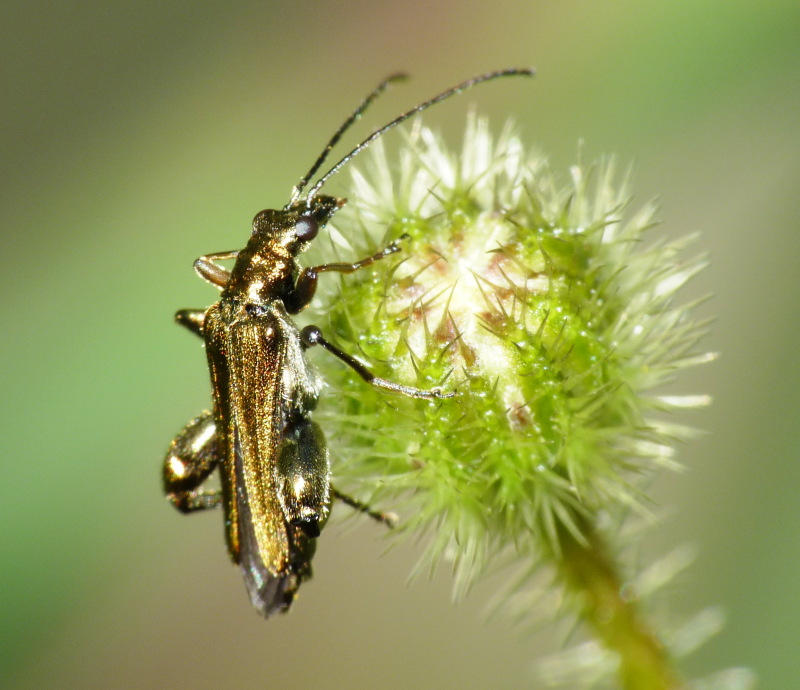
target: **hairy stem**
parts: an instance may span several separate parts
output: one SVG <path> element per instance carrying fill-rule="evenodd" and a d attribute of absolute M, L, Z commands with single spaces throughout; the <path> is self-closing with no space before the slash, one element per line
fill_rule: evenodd
<path fill-rule="evenodd" d="M 585 517 L 577 517 L 583 539 L 579 539 L 563 526 L 559 533 L 561 553 L 556 555 L 556 565 L 568 590 L 577 597 L 580 617 L 589 625 L 603 645 L 618 655 L 621 687 L 627 690 L 675 690 L 684 687 L 662 643 L 649 628 L 634 600 L 624 595 L 623 582 L 617 566 L 598 531 Z"/>

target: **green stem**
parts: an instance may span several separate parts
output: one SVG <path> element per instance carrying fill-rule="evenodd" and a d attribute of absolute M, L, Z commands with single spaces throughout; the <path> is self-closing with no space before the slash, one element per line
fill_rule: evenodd
<path fill-rule="evenodd" d="M 616 564 L 594 526 L 584 517 L 578 517 L 582 540 L 576 539 L 573 533 L 562 527 L 559 534 L 561 553 L 556 556 L 556 565 L 567 587 L 578 598 L 581 617 L 593 630 L 603 645 L 618 655 L 621 687 L 627 690 L 675 690 L 684 687 L 662 643 L 648 627 L 635 602 L 623 595 L 623 583 Z"/>

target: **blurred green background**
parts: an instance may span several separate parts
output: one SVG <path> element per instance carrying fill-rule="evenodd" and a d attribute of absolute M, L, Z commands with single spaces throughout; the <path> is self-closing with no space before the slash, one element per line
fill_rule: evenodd
<path fill-rule="evenodd" d="M 499 124 L 510 114 L 520 124 L 526 140 L 550 155 L 554 170 L 566 172 L 583 138 L 585 160 L 610 152 L 636 164 L 635 193 L 639 204 L 659 195 L 666 222 L 657 232 L 674 236 L 702 230 L 700 247 L 713 262 L 684 297 L 715 293 L 699 314 L 717 318 L 705 347 L 722 352 L 721 360 L 685 376 L 677 390 L 714 395 L 713 408 L 684 419 L 711 432 L 680 449 L 687 473 L 662 477 L 652 488 L 665 521 L 647 539 L 652 556 L 688 542 L 699 547 L 699 559 L 672 589 L 670 600 L 677 616 L 719 603 L 730 616 L 724 631 L 695 655 L 685 670 L 695 675 L 738 664 L 754 667 L 764 688 L 797 687 L 800 672 L 800 466 L 797 296 L 800 291 L 800 3 L 677 0 L 600 2 L 365 2 L 5 2 L 0 10 L 0 212 L 2 220 L 2 415 L 3 499 L 0 503 L 0 684 L 9 687 L 410 687 L 525 687 L 548 636 L 521 638 L 501 622 L 481 622 L 488 585 L 458 607 L 451 606 L 448 573 L 404 584 L 418 553 L 411 543 L 388 552 L 375 525 L 333 526 L 321 541 L 314 572 L 291 615 L 264 623 L 251 609 L 238 572 L 227 562 L 219 513 L 182 518 L 161 498 L 160 461 L 170 438 L 210 400 L 200 341 L 171 323 L 175 308 L 206 306 L 217 294 L 190 270 L 195 256 L 243 246 L 255 211 L 285 203 L 290 189 L 349 110 L 385 75 L 404 69 L 415 78 L 377 104 L 350 142 L 391 116 L 463 78 L 499 67 L 536 65 L 536 80 L 493 83 L 432 111 L 425 121 L 459 138 L 470 103 Z M 347 191 L 346 172 L 331 190 Z"/>

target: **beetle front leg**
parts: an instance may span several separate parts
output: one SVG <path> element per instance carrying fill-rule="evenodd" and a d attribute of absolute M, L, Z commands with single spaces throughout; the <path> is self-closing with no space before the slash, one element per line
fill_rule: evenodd
<path fill-rule="evenodd" d="M 171 443 L 165 458 L 163 469 L 163 485 L 166 496 L 179 511 L 186 513 L 216 507 L 221 501 L 221 491 L 204 491 L 199 488 L 220 462 L 220 445 L 213 416 L 210 412 L 206 412 L 189 423 Z"/>
<path fill-rule="evenodd" d="M 400 251 L 400 242 L 409 239 L 409 235 L 405 234 L 391 242 L 382 250 L 357 262 L 349 263 L 333 263 L 304 268 L 298 278 L 291 294 L 283 300 L 289 314 L 297 314 L 310 303 L 314 296 L 317 286 L 318 274 L 326 272 L 352 273 Z"/>
<path fill-rule="evenodd" d="M 238 251 L 230 251 L 226 252 L 218 252 L 202 256 L 195 260 L 194 264 L 194 268 L 200 277 L 215 286 L 221 289 L 225 288 L 230 277 L 230 271 L 221 266 L 216 263 L 218 261 L 234 259 L 238 257 Z"/>
<path fill-rule="evenodd" d="M 324 338 L 319 328 L 313 325 L 304 327 L 300 334 L 302 343 L 307 347 L 319 345 L 334 355 L 350 367 L 364 380 L 371 385 L 386 390 L 419 399 L 440 399 L 454 397 L 455 393 L 445 393 L 438 387 L 427 390 L 398 384 L 376 376 L 365 366 L 353 357 L 338 348 Z"/>

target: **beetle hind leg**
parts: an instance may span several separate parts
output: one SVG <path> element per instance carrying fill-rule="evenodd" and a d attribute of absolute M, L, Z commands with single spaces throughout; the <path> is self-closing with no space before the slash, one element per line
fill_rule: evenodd
<path fill-rule="evenodd" d="M 396 526 L 399 517 L 393 513 L 386 513 L 374 510 L 367 504 L 339 491 L 335 488 L 331 487 L 331 496 L 359 512 L 366 514 L 371 518 L 391 528 Z"/>
<path fill-rule="evenodd" d="M 276 470 L 278 498 L 286 518 L 290 524 L 301 527 L 308 537 L 317 537 L 328 518 L 330 507 L 330 463 L 323 433 L 319 426 L 308 418 L 303 418 L 289 425 L 285 432 L 285 438 L 278 457 Z"/>
<path fill-rule="evenodd" d="M 204 490 L 200 488 L 203 483 L 220 462 L 220 446 L 213 417 L 210 412 L 205 412 L 190 422 L 171 443 L 165 458 L 163 468 L 163 485 L 166 496 L 179 511 L 186 513 L 217 507 L 221 501 L 221 492 L 217 490 Z"/>

